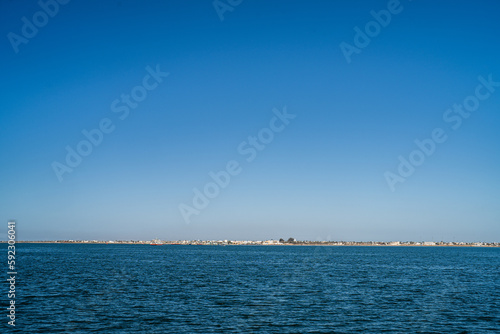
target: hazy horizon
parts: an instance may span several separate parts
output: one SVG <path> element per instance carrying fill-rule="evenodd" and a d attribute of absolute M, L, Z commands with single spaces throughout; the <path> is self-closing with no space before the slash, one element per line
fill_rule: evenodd
<path fill-rule="evenodd" d="M 4 78 L 1 83 L 0 200 L 0 221 L 17 220 L 17 240 L 150 240 L 157 237 L 164 240 L 260 240 L 292 237 L 301 240 L 500 242 L 500 58 L 498 2 L 365 1 L 299 2 L 234 1 L 232 7 L 214 7 L 214 1 L 119 1 L 59 2 L 56 9 L 33 2 L 3 1 L 0 5 L 3 40 L 0 44 Z M 3 239 L 7 239 L 7 227 L 0 230 Z"/>

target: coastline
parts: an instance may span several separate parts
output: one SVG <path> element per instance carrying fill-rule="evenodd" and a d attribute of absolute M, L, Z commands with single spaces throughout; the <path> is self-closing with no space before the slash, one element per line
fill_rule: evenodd
<path fill-rule="evenodd" d="M 481 242 L 391 242 L 363 242 L 327 241 L 329 242 L 306 241 L 284 242 L 285 243 L 264 241 L 203 241 L 195 240 L 191 241 L 184 240 L 180 241 L 164 241 L 159 244 L 153 244 L 157 246 L 166 245 L 184 245 L 207 246 L 333 246 L 339 247 L 346 246 L 381 247 L 491 247 L 495 248 L 500 247 L 500 242 L 491 243 Z M 94 240 L 90 241 L 84 240 L 52 240 L 50 241 L 16 241 L 16 244 L 82 244 L 131 245 L 152 245 L 152 241 L 104 241 Z M 7 241 L 0 241 L 0 243 L 7 243 Z"/>

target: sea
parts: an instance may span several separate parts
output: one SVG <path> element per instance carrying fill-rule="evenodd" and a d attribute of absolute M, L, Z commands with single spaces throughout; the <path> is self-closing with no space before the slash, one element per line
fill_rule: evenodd
<path fill-rule="evenodd" d="M 325 333 L 500 333 L 500 248 L 466 247 L 298 246 L 232 246 L 89 244 L 16 244 L 17 279 L 16 284 L 16 327 L 7 326 L 6 289 L 2 298 L 3 319 L 2 332 L 42 333 Z"/>

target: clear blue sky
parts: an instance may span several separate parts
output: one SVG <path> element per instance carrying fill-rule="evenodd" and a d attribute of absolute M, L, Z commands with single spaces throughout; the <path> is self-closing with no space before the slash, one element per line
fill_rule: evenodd
<path fill-rule="evenodd" d="M 342 41 L 354 46 L 355 26 L 363 30 L 373 18 L 369 12 L 387 9 L 388 1 L 245 1 L 219 16 L 211 1 L 72 1 L 59 7 L 53 17 L 38 15 L 38 33 L 13 48 L 12 33 L 22 37 L 23 17 L 31 22 L 41 8 L 36 1 L 0 1 L 1 61 L 0 221 L 6 222 L 1 234 L 5 239 L 8 219 L 18 220 L 18 238 L 30 240 L 76 239 L 250 239 L 289 238 L 316 240 L 397 240 L 500 241 L 500 86 L 456 129 L 442 118 L 448 108 L 475 94 L 479 75 L 500 82 L 500 3 L 496 1 L 401 1 L 400 10 L 348 63 L 340 47 Z M 230 159 L 239 162 L 242 171 L 186 225 L 178 206 L 182 203 L 192 206 L 193 188 L 202 189 L 210 180 L 209 172 L 223 170 Z M 442 128 L 447 136 L 404 183 L 397 182 L 392 192 L 383 173 L 397 173 L 400 155 L 407 158 L 417 147 L 413 140 L 430 138 L 434 128 Z M 59 181 L 52 163 L 65 164 L 67 146 L 74 148 L 85 138 L 81 131 L 94 129 L 107 117 L 114 127 L 81 163 Z M 269 125 L 274 109 L 284 110 L 297 116 L 250 162 L 237 150 L 240 144 Z M 156 68 L 169 73 L 123 121 L 110 107 L 113 101 L 142 83 L 148 67 Z"/>

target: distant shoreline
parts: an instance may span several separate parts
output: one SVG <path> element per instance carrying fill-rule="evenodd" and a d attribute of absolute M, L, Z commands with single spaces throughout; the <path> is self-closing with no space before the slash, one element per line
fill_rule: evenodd
<path fill-rule="evenodd" d="M 16 244 L 74 244 L 125 245 L 153 245 L 157 246 L 166 245 L 185 245 L 208 246 L 362 246 L 385 247 L 500 247 L 500 243 L 494 243 L 476 242 L 472 243 L 458 242 L 356 242 L 334 241 L 325 242 L 305 241 L 301 241 L 278 243 L 280 242 L 271 243 L 267 241 L 227 241 L 222 242 L 218 241 L 167 241 L 159 243 L 154 243 L 150 241 L 84 241 L 62 240 L 60 241 L 16 241 Z M 7 243 L 7 241 L 0 241 L 0 243 Z"/>

